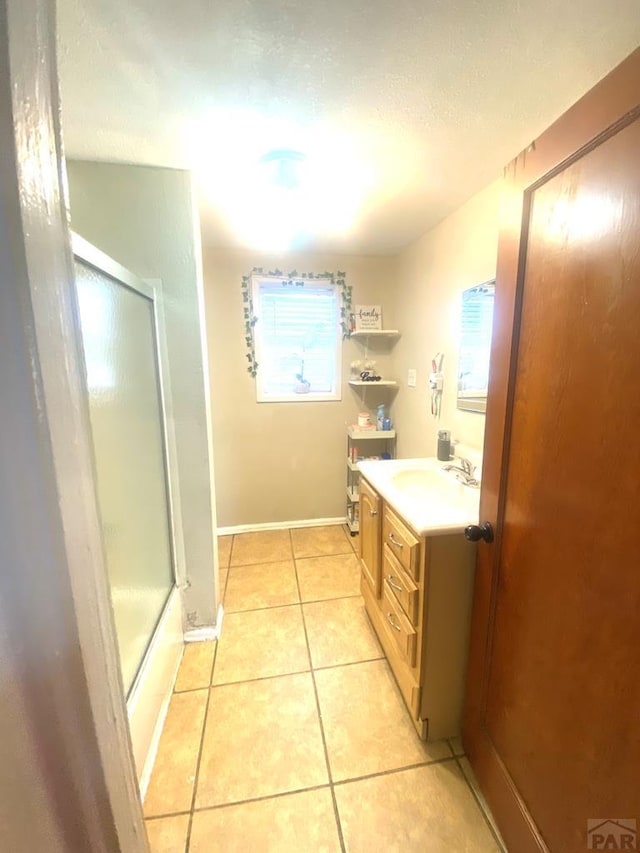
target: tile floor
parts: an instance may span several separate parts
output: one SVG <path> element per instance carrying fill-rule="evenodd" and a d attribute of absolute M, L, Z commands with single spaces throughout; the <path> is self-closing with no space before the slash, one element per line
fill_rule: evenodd
<path fill-rule="evenodd" d="M 498 853 L 503 850 L 459 740 L 429 744 L 419 741 L 368 619 L 360 593 L 356 543 L 341 526 L 241 534 L 219 539 L 225 612 L 221 642 L 186 646 L 143 807 L 152 853 L 202 853 L 258 851 L 268 853 L 350 851 L 395 851 L 429 853 Z"/>

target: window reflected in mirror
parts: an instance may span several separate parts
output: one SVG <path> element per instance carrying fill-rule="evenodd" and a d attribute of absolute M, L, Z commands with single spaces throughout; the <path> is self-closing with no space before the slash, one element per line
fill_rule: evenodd
<path fill-rule="evenodd" d="M 495 279 L 465 290 L 462 295 L 462 301 L 458 379 L 457 408 L 465 411 L 476 412 L 485 412 L 487 396 L 495 287 Z"/>

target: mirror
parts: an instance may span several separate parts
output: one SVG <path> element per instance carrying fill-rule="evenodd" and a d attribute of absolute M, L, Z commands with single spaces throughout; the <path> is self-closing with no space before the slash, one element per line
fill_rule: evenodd
<path fill-rule="evenodd" d="M 462 295 L 460 347 L 458 374 L 457 408 L 469 412 L 485 412 L 487 395 L 494 303 L 495 279 L 465 290 Z"/>

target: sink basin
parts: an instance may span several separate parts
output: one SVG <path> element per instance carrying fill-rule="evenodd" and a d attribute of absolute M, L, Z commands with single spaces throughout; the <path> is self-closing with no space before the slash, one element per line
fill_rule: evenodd
<path fill-rule="evenodd" d="M 364 460 L 359 463 L 359 470 L 369 483 L 388 503 L 395 512 L 419 535 L 432 535 L 461 533 L 468 524 L 477 524 L 479 501 L 479 489 L 462 484 L 455 476 L 455 472 L 444 472 L 442 462 L 432 457 L 428 458 L 388 460 Z"/>
<path fill-rule="evenodd" d="M 448 487 L 447 479 L 438 471 L 417 468 L 419 469 L 408 469 L 399 471 L 390 478 L 393 485 L 405 492 L 416 496 L 420 495 L 426 491 L 440 490 Z"/>

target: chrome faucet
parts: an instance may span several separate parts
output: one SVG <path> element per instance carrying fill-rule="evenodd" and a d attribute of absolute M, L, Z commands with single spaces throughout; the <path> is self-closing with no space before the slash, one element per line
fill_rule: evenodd
<path fill-rule="evenodd" d="M 456 478 L 461 482 L 468 486 L 475 487 L 479 487 L 479 482 L 475 476 L 475 467 L 471 461 L 463 457 L 457 457 L 460 466 L 452 464 L 443 466 L 443 470 L 451 472 L 455 472 Z"/>

